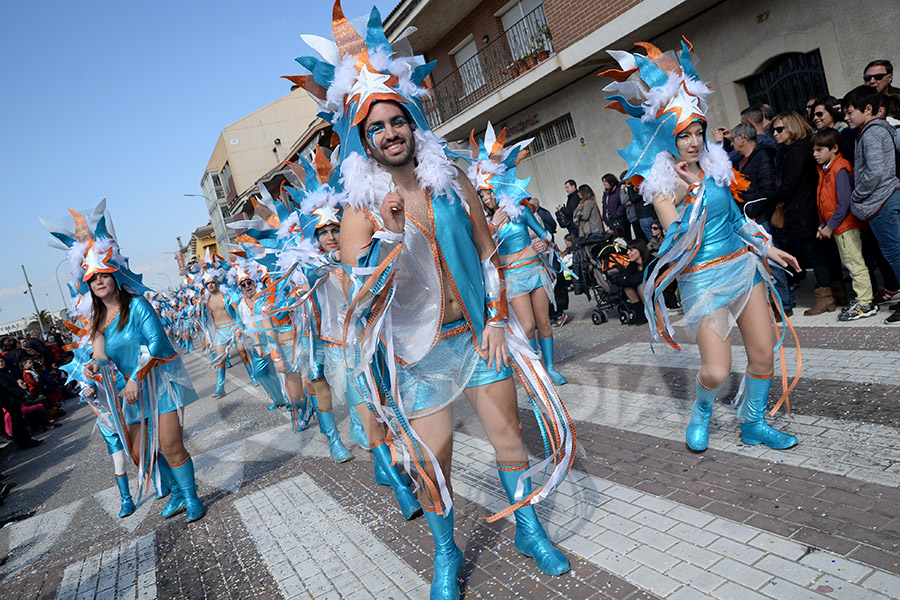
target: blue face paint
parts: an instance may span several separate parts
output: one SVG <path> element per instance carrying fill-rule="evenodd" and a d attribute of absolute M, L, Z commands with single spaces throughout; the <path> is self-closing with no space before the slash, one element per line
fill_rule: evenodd
<path fill-rule="evenodd" d="M 382 133 L 386 128 L 382 125 L 374 125 L 367 130 L 366 133 L 369 139 L 371 146 L 375 146 L 374 140 L 374 136 L 379 133 Z"/>

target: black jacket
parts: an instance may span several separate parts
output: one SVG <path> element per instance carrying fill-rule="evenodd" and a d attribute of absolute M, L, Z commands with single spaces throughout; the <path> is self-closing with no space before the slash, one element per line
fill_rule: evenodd
<path fill-rule="evenodd" d="M 566 203 L 562 208 L 557 211 L 557 218 L 559 221 L 560 226 L 569 229 L 574 226 L 574 211 L 580 201 L 580 197 L 576 191 L 568 194 Z M 564 224 L 565 220 L 559 220 L 559 213 L 561 213 L 568 218 L 568 224 Z"/>
<path fill-rule="evenodd" d="M 799 239 L 815 235 L 819 224 L 818 211 L 816 197 L 818 181 L 818 173 L 813 156 L 809 136 L 781 146 L 783 150 L 776 172 L 777 187 L 771 196 L 773 209 L 778 202 L 784 202 L 785 230 L 791 239 Z"/>
<path fill-rule="evenodd" d="M 552 215 L 548 210 L 544 208 L 539 206 L 537 211 L 537 215 L 547 231 L 552 234 L 555 234 L 557 229 L 557 225 Z"/>
<path fill-rule="evenodd" d="M 771 153 L 757 144 L 753 151 L 745 161 L 743 156 L 739 156 L 734 167 L 744 175 L 750 184 L 749 188 L 741 194 L 741 198 L 744 202 L 744 211 L 746 216 L 760 223 L 770 221 L 775 205 L 771 199 L 776 187 L 775 170 L 774 163 Z"/>
<path fill-rule="evenodd" d="M 25 391 L 20 388 L 16 379 L 11 373 L 6 370 L 0 370 L 0 399 L 5 407 L 8 402 L 16 402 L 21 403 L 26 397 Z"/>

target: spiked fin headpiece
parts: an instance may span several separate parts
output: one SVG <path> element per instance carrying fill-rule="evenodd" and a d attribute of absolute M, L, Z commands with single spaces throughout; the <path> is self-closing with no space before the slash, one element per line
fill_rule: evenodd
<path fill-rule="evenodd" d="M 599 74 L 616 80 L 603 89 L 615 93 L 607 98 L 611 102 L 603 108 L 615 109 L 630 117 L 627 122 L 632 132 L 632 143 L 618 154 L 629 164 L 626 180 L 636 176 L 646 178 L 658 153 L 667 151 L 678 157 L 675 137 L 695 121 L 706 123 L 707 98 L 712 90 L 699 79 L 691 60 L 691 44 L 683 38 L 681 52 L 663 52 L 652 44 L 642 42 L 634 44 L 647 50 L 647 56 L 620 51 L 608 51 L 619 64 L 621 69 L 610 69 Z"/>

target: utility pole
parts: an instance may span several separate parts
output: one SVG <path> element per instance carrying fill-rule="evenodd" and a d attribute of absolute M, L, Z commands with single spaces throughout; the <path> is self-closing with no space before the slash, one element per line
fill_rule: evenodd
<path fill-rule="evenodd" d="M 42 336 L 44 336 L 45 332 L 42 320 L 40 317 L 38 308 L 32 292 L 32 287 L 28 278 L 27 272 L 24 265 L 21 265 L 26 282 L 27 287 L 27 291 L 31 298 L 34 308 L 35 312 L 41 332 Z"/>

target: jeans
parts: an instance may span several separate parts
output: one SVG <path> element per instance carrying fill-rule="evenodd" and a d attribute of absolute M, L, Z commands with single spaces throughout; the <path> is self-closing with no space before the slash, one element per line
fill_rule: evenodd
<path fill-rule="evenodd" d="M 780 297 L 785 310 L 792 310 L 795 304 L 795 298 L 793 292 L 788 284 L 787 275 L 784 269 L 779 266 L 773 266 L 770 264 L 771 269 L 776 291 Z M 773 229 L 769 221 L 758 223 L 774 240 Z"/>
<path fill-rule="evenodd" d="M 868 221 L 870 227 L 878 242 L 882 254 L 891 267 L 896 277 L 900 280 L 900 189 L 897 189 L 887 200 L 879 212 Z"/>

